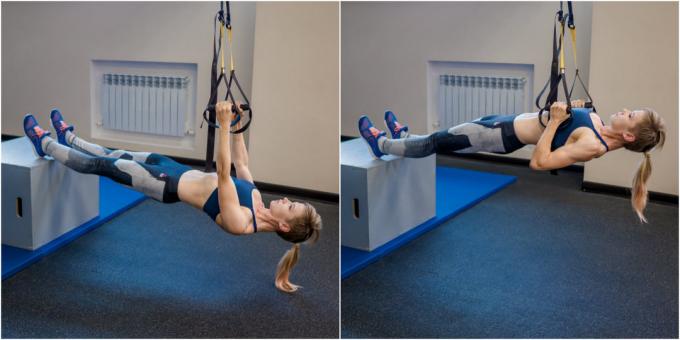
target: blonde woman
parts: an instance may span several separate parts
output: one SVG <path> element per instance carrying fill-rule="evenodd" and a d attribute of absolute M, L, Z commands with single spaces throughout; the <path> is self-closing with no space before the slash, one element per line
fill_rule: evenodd
<path fill-rule="evenodd" d="M 654 149 L 663 146 L 665 139 L 665 123 L 657 112 L 648 108 L 631 111 L 625 109 L 611 115 L 611 123 L 607 126 L 597 114 L 583 108 L 583 100 L 573 101 L 571 115 L 567 115 L 567 104 L 560 102 L 554 103 L 549 112 L 544 113 L 543 121 L 550 117 L 545 127 L 539 123 L 539 113 L 525 113 L 516 115 L 488 116 L 425 136 L 408 135 L 408 127 L 400 124 L 393 113 L 389 111 L 385 113 L 385 123 L 393 139 L 386 138 L 386 133 L 375 128 L 366 115 L 359 119 L 359 133 L 367 143 L 373 156 L 378 158 L 385 154 L 409 157 L 424 157 L 437 152 L 473 153 L 482 151 L 502 154 L 512 152 L 528 144 L 536 145 L 530 163 L 531 168 L 539 170 L 549 170 L 562 168 L 577 162 L 584 162 L 621 148 L 643 153 L 644 157 L 633 179 L 632 206 L 641 221 L 647 222 L 643 213 L 647 202 L 647 192 L 646 183 L 651 174 L 650 152 Z"/>
<path fill-rule="evenodd" d="M 275 232 L 283 239 L 294 244 L 291 249 L 286 252 L 278 264 L 274 284 L 280 291 L 295 292 L 299 287 L 289 281 L 290 272 L 299 257 L 299 245 L 304 242 L 313 242 L 318 239 L 321 226 L 321 217 L 310 203 L 292 202 L 285 198 L 271 202 L 268 208 L 264 203 L 261 195 L 253 183 L 253 179 L 248 167 L 248 156 L 242 134 L 234 134 L 231 143 L 228 129 L 219 129 L 219 138 L 216 173 L 206 173 L 178 163 L 167 157 L 154 153 L 111 150 L 84 140 L 73 133 L 73 127 L 65 123 L 59 110 L 52 110 L 51 120 L 58 137 L 58 142 L 49 137 L 51 133 L 42 129 L 30 113 L 24 117 L 24 132 L 33 144 L 39 157 L 48 155 L 77 172 L 106 176 L 117 182 L 130 187 L 160 202 L 167 203 L 184 202 L 207 213 L 223 231 L 236 235 L 251 234 L 259 232 Z M 232 103 L 220 102 L 216 107 L 218 120 L 221 126 L 230 126 Z M 232 161 L 236 170 L 236 177 L 231 177 L 230 172 Z"/>

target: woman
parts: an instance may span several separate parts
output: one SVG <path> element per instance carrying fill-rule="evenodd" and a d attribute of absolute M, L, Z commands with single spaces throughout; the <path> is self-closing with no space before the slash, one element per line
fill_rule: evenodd
<path fill-rule="evenodd" d="M 633 180 L 632 201 L 633 208 L 642 222 L 646 222 L 643 212 L 647 202 L 647 194 L 646 183 L 651 174 L 651 165 L 649 153 L 656 147 L 662 147 L 665 140 L 665 126 L 663 120 L 658 113 L 651 109 L 644 109 L 632 111 L 625 110 L 612 114 L 610 125 L 605 125 L 598 115 L 582 108 L 583 101 L 573 101 L 572 113 L 568 116 L 566 103 L 559 102 L 552 104 L 549 114 L 550 119 L 544 128 L 540 123 L 538 113 L 526 113 L 517 115 L 497 116 L 488 116 L 425 136 L 408 135 L 408 127 L 400 124 L 393 113 L 389 111 L 385 113 L 385 123 L 392 136 L 391 140 L 386 138 L 386 133 L 375 128 L 365 115 L 359 119 L 360 134 L 369 145 L 372 155 L 378 158 L 385 154 L 409 157 L 424 157 L 437 152 L 444 151 L 461 153 L 488 152 L 504 154 L 512 152 L 528 144 L 536 145 L 530 163 L 531 169 L 544 170 L 559 169 L 577 162 L 585 162 L 622 147 L 635 152 L 642 152 L 644 157 Z M 567 120 L 564 127 L 560 125 Z M 543 121 L 547 119 L 544 114 Z"/>
<path fill-rule="evenodd" d="M 219 140 L 217 160 L 217 173 L 205 173 L 176 162 L 169 158 L 155 153 L 112 150 L 88 142 L 76 136 L 73 132 L 74 127 L 65 123 L 59 110 L 52 110 L 51 120 L 58 137 L 58 143 L 49 137 L 51 133 L 40 128 L 35 118 L 29 114 L 24 117 L 24 131 L 33 144 L 39 157 L 48 155 L 72 169 L 78 172 L 105 176 L 145 194 L 158 201 L 165 203 L 184 202 L 207 213 L 223 230 L 234 235 L 249 234 L 257 232 L 275 232 L 283 239 L 293 243 L 292 249 L 286 252 L 278 264 L 275 280 L 276 287 L 285 292 L 294 292 L 300 287 L 289 282 L 289 275 L 299 256 L 299 244 L 303 242 L 313 242 L 318 239 L 321 226 L 321 217 L 310 203 L 292 202 L 285 198 L 273 201 L 266 207 L 260 193 L 254 185 L 248 166 L 248 156 L 242 134 L 235 134 L 230 144 L 229 129 L 219 129 Z M 216 107 L 218 119 L 221 126 L 230 126 L 232 103 L 220 102 Z M 236 172 L 236 179 L 230 176 L 232 156 Z"/>

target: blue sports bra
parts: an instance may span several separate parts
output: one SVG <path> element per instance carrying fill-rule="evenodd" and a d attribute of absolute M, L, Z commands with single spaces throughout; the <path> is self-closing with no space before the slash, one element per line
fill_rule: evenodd
<path fill-rule="evenodd" d="M 247 181 L 232 177 L 232 179 L 235 185 L 240 206 L 246 207 L 250 209 L 252 214 L 254 231 L 257 232 L 257 228 L 252 197 L 252 191 L 256 189 L 255 185 L 252 183 Z M 220 212 L 218 194 L 218 189 L 216 188 L 203 206 L 203 211 L 207 213 L 214 221 Z"/>
<path fill-rule="evenodd" d="M 608 146 L 593 125 L 590 115 L 592 109 L 586 108 L 572 108 L 571 118 L 566 125 L 557 130 L 553 138 L 551 146 L 551 152 L 564 145 L 573 131 L 578 128 L 583 127 L 587 127 L 591 129 L 600 140 L 609 152 Z"/>

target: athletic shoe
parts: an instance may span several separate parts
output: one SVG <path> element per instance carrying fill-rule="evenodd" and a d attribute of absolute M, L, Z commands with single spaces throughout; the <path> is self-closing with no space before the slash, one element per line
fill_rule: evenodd
<path fill-rule="evenodd" d="M 402 132 L 408 132 L 408 126 L 404 126 L 399 123 L 395 115 L 392 111 L 386 111 L 385 113 L 384 120 L 386 128 L 391 132 L 392 139 L 397 139 L 402 138 Z"/>
<path fill-rule="evenodd" d="M 52 124 L 57 134 L 59 144 L 61 144 L 65 146 L 69 146 L 66 141 L 66 131 L 73 131 L 74 126 L 68 125 L 64 122 L 62 115 L 58 109 L 53 109 L 50 116 Z"/>
<path fill-rule="evenodd" d="M 377 159 L 384 155 L 380 150 L 378 144 L 378 138 L 386 136 L 386 132 L 380 130 L 375 128 L 367 116 L 363 115 L 359 118 L 358 125 L 360 134 L 369 147 L 369 149 L 373 157 Z"/>
<path fill-rule="evenodd" d="M 24 130 L 26 135 L 33 144 L 37 153 L 40 157 L 44 157 L 46 155 L 42 149 L 41 140 L 46 136 L 52 135 L 49 131 L 44 130 L 38 125 L 37 121 L 32 114 L 27 114 L 24 118 L 23 124 Z"/>

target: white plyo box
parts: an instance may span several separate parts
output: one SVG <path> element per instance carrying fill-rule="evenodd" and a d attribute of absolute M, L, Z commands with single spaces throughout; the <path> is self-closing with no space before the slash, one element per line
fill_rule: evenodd
<path fill-rule="evenodd" d="M 50 158 L 42 158 L 37 155 L 32 144 L 26 136 L 2 143 L 2 243 L 8 245 L 33 251 L 67 232 L 99 215 L 99 176 L 79 173 Z"/>
<path fill-rule="evenodd" d="M 435 216 L 436 212 L 436 173 L 436 155 L 420 158 L 405 158 L 388 155 L 376 160 L 370 156 L 367 144 L 360 138 L 341 143 L 341 216 L 342 226 L 341 239 L 342 245 L 367 251 L 371 251 Z"/>

